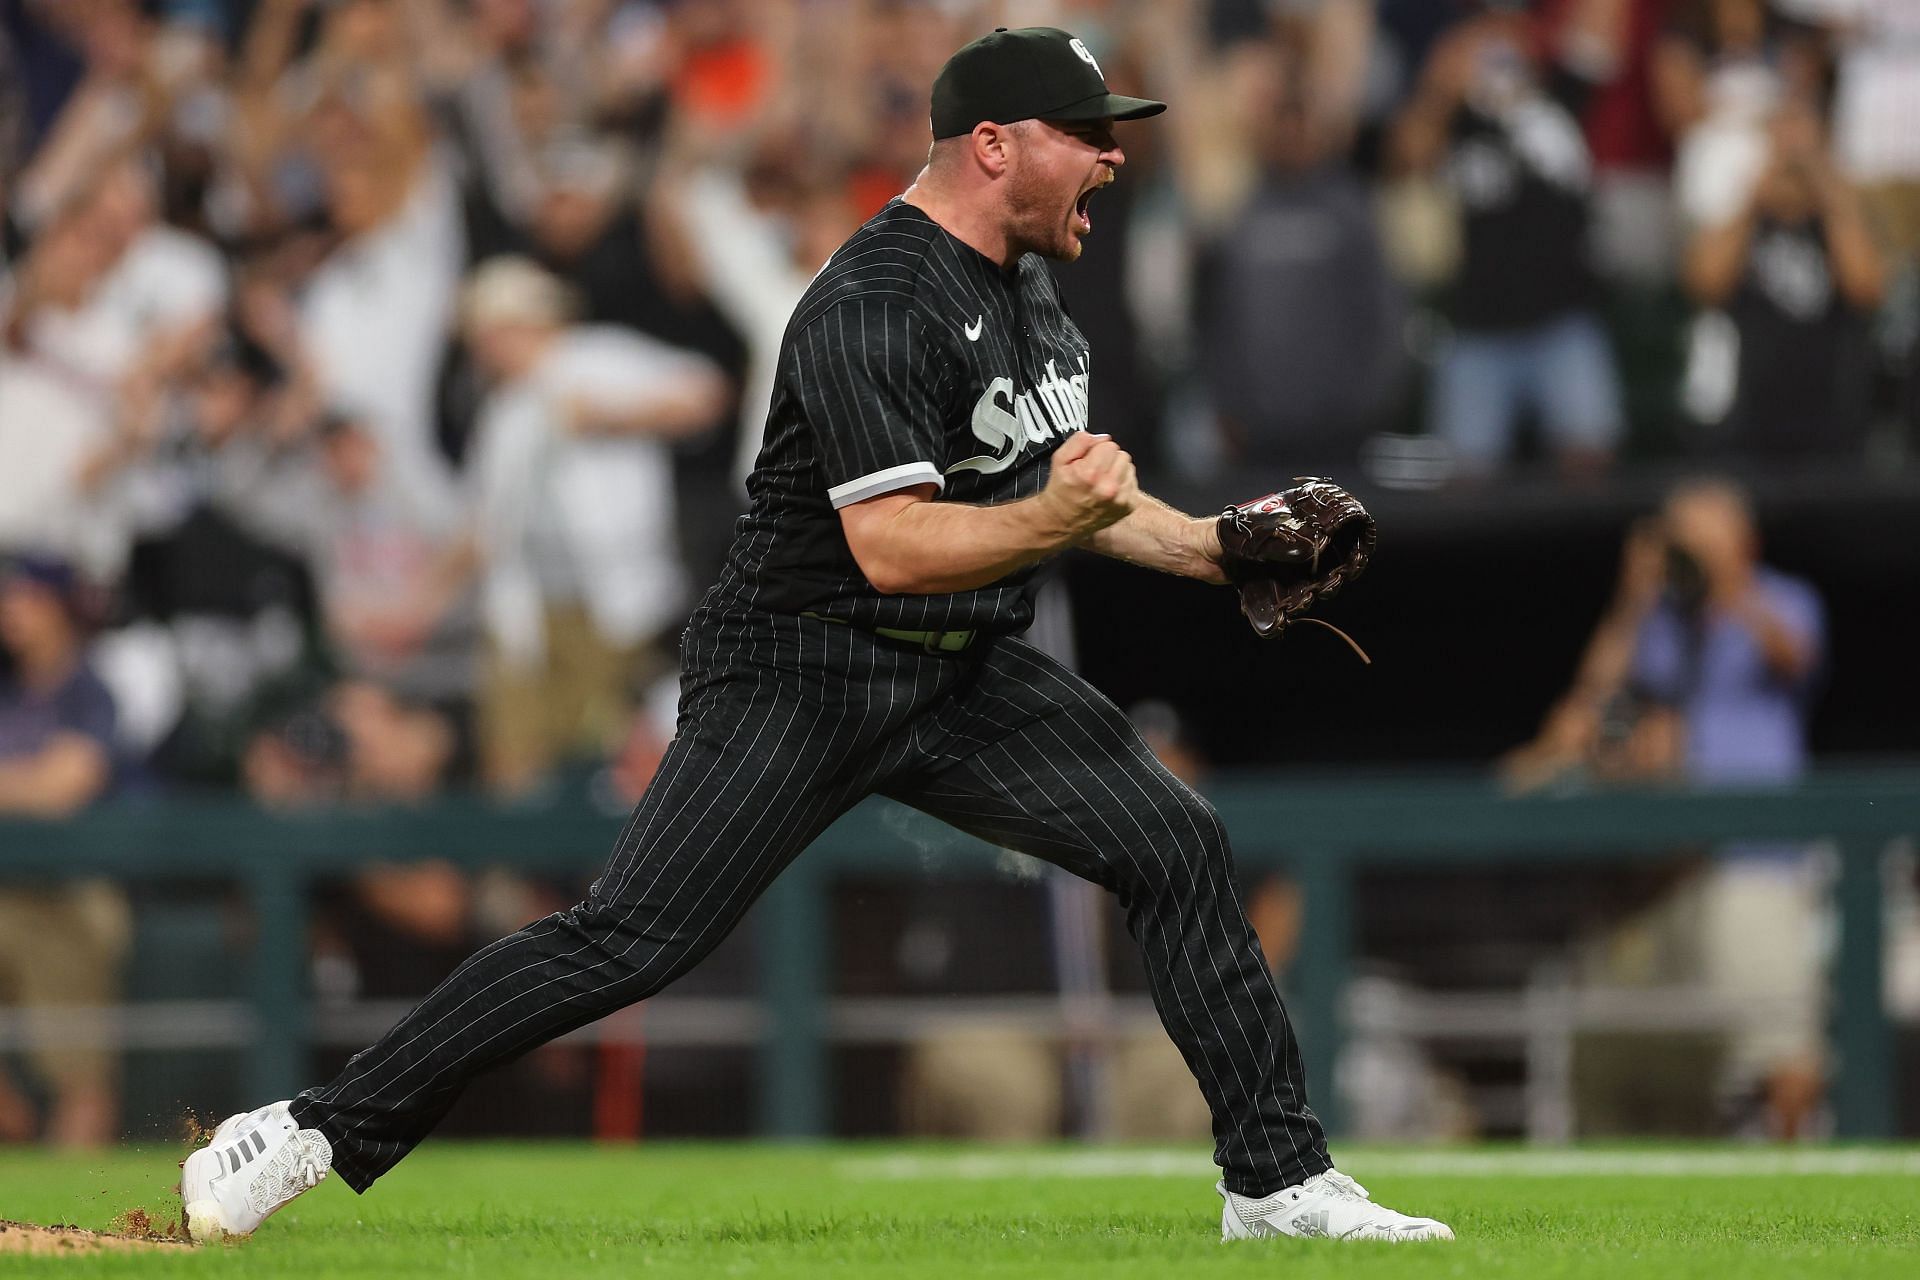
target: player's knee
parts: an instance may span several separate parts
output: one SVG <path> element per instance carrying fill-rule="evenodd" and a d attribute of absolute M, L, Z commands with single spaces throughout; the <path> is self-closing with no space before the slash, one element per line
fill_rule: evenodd
<path fill-rule="evenodd" d="M 1206 800 L 1190 793 L 1161 810 L 1149 855 L 1133 860 L 1137 890 L 1155 897 L 1166 895 L 1185 897 L 1216 892 L 1230 873 L 1230 855 L 1223 826 Z"/>
<path fill-rule="evenodd" d="M 592 897 L 550 918 L 565 936 L 579 969 L 591 971 L 597 982 L 631 1000 L 643 999 L 659 990 L 688 969 L 710 948 L 697 930 L 664 927 L 664 922 L 646 919 L 632 910 Z"/>
<path fill-rule="evenodd" d="M 1215 832 L 1209 832 L 1182 844 L 1182 872 L 1190 885 L 1203 887 L 1209 892 L 1217 892 L 1231 873 L 1231 859 L 1226 842 Z"/>

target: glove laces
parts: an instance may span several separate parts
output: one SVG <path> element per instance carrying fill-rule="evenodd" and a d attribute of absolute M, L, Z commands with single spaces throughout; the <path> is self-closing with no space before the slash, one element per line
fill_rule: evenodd
<path fill-rule="evenodd" d="M 1365 664 L 1372 665 L 1372 659 L 1351 636 L 1333 624 L 1312 616 L 1303 615 L 1289 621 L 1294 622 L 1308 622 L 1330 630 L 1345 642 Z"/>

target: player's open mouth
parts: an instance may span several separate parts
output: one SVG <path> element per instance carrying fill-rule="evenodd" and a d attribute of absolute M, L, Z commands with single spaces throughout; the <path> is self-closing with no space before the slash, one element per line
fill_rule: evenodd
<path fill-rule="evenodd" d="M 1092 223 L 1089 212 L 1090 199 L 1103 183 L 1099 183 L 1080 193 L 1074 204 L 1074 215 L 1077 225 L 1078 233 L 1083 236 L 1090 232 Z"/>
<path fill-rule="evenodd" d="M 1112 169 L 1103 166 L 1096 180 L 1079 194 L 1073 206 L 1073 219 L 1078 235 L 1085 236 L 1091 229 L 1091 221 L 1089 207 L 1091 199 L 1100 189 L 1116 180 L 1117 176 Z"/>

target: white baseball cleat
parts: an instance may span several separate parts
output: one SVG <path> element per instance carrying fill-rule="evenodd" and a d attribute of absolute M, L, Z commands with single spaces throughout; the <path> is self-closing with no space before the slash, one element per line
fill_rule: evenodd
<path fill-rule="evenodd" d="M 1365 1188 L 1343 1173 L 1330 1170 L 1259 1199 L 1227 1191 L 1222 1182 L 1215 1187 L 1224 1199 L 1222 1234 L 1223 1241 L 1281 1236 L 1404 1242 L 1455 1239 L 1450 1227 L 1431 1218 L 1410 1217 L 1372 1202 Z"/>
<path fill-rule="evenodd" d="M 181 1189 L 186 1229 L 193 1240 L 203 1242 L 250 1234 L 270 1215 L 324 1179 L 331 1167 L 332 1151 L 325 1137 L 317 1130 L 300 1128 L 289 1112 L 289 1102 L 283 1101 L 230 1117 L 217 1128 L 210 1144 L 190 1154 L 182 1166 Z"/>

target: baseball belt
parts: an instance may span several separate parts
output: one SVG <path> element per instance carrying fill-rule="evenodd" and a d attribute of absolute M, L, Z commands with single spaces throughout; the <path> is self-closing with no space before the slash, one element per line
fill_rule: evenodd
<path fill-rule="evenodd" d="M 920 631 L 886 627 L 859 627 L 854 627 L 881 638 L 915 646 L 928 653 L 962 653 L 971 646 L 980 633 L 975 630 L 944 630 Z M 802 616 L 839 625 L 856 626 L 844 620 L 806 610 Z"/>

